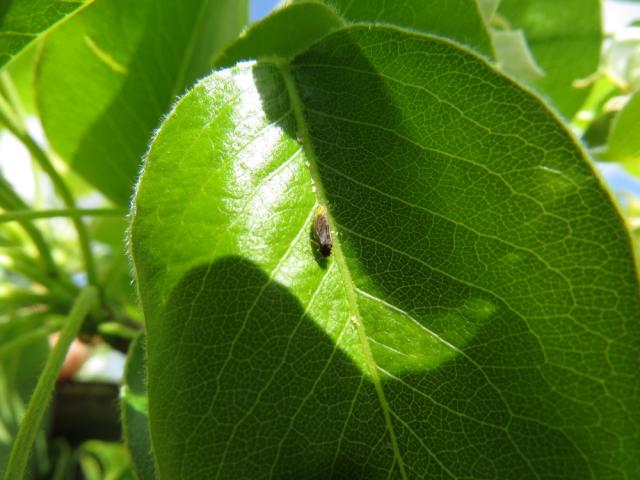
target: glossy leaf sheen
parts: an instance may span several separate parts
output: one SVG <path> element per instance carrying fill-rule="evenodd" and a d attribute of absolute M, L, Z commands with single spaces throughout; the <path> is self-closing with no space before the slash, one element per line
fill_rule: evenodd
<path fill-rule="evenodd" d="M 549 97 L 555 106 L 567 117 L 573 116 L 586 98 L 589 92 L 588 88 L 577 88 L 573 86 L 574 80 L 586 78 L 598 69 L 602 41 L 600 0 L 501 0 L 497 12 L 505 18 L 511 28 L 524 30 L 528 43 L 536 62 L 545 73 L 544 77 L 531 83 L 541 92 Z"/>
<path fill-rule="evenodd" d="M 56 24 L 67 17 L 84 4 L 86 0 L 1 0 L 0 5 L 0 68 L 34 40 Z"/>
<path fill-rule="evenodd" d="M 148 0 L 96 0 L 92 6 L 64 25 L 48 38 L 43 50 L 36 81 L 37 100 L 46 134 L 55 149 L 77 172 L 118 204 L 128 204 L 140 162 L 154 129 L 177 96 L 210 70 L 214 56 L 238 33 L 246 19 L 246 2 L 235 0 L 198 0 L 187 2 Z"/>
<path fill-rule="evenodd" d="M 167 118 L 151 147 L 135 200 L 130 242 L 147 326 L 150 430 L 160 476 L 168 478 L 615 478 L 638 474 L 639 299 L 629 239 L 616 209 L 572 137 L 540 101 L 473 54 L 445 40 L 380 26 L 348 28 L 332 33 L 288 65 L 246 63 L 211 75 L 186 95 Z M 327 206 L 335 243 L 330 257 L 323 259 L 312 239 L 317 203 Z"/>

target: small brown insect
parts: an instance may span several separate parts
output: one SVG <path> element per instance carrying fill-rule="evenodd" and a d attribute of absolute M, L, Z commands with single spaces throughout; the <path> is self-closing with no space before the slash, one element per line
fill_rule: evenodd
<path fill-rule="evenodd" d="M 328 257 L 331 253 L 333 245 L 332 237 L 327 215 L 326 208 L 320 205 L 317 209 L 314 225 L 315 236 L 319 246 L 319 250 L 324 257 Z"/>

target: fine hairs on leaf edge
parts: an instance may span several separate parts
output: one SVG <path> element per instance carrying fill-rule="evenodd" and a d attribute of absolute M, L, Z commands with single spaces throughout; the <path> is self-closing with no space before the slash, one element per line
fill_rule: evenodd
<path fill-rule="evenodd" d="M 167 113 L 163 114 L 159 120 L 158 125 L 153 131 L 150 137 L 145 151 L 141 158 L 139 169 L 131 192 L 129 204 L 129 209 L 125 217 L 126 222 L 125 239 L 125 250 L 129 266 L 129 272 L 133 282 L 136 293 L 136 298 L 141 308 L 141 293 L 139 289 L 139 281 L 134 259 L 132 241 L 134 220 L 137 213 L 137 206 L 136 202 L 141 184 L 145 174 L 147 162 L 154 143 L 166 122 L 173 117 L 178 107 L 189 94 L 193 90 L 206 80 L 212 73 L 210 74 L 200 79 L 182 93 L 176 97 Z M 148 349 L 145 348 L 145 355 Z"/>

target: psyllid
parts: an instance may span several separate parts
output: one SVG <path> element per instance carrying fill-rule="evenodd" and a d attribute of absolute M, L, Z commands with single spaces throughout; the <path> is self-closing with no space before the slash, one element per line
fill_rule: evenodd
<path fill-rule="evenodd" d="M 314 231 L 317 242 L 319 246 L 319 250 L 324 257 L 328 257 L 331 253 L 333 245 L 332 237 L 327 214 L 326 208 L 322 206 L 318 206 L 314 223 Z"/>

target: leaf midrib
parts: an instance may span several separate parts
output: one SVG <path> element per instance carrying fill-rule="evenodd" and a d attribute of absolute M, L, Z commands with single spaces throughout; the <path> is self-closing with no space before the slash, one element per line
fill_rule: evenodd
<path fill-rule="evenodd" d="M 367 372 L 369 377 L 375 388 L 382 409 L 394 454 L 403 480 L 408 480 L 391 416 L 391 411 L 384 392 L 376 363 L 374 359 L 362 318 L 357 303 L 355 286 L 352 279 L 338 238 L 334 236 L 332 254 L 339 271 L 345 291 L 350 314 L 349 321 L 354 323 L 361 346 Z M 299 136 L 309 165 L 310 174 L 314 187 L 318 202 L 326 208 L 329 204 L 326 197 L 319 172 L 317 158 L 311 142 L 310 134 L 303 114 L 303 105 L 297 90 L 289 64 L 282 62 L 273 62 L 274 66 L 278 69 L 283 78 L 295 118 Z M 327 214 L 330 225 L 333 224 L 331 213 L 327 207 Z"/>

